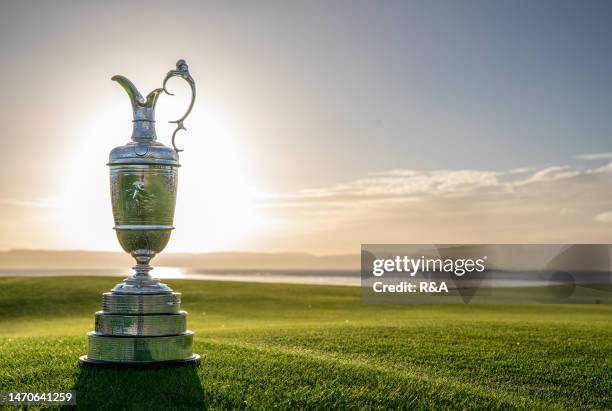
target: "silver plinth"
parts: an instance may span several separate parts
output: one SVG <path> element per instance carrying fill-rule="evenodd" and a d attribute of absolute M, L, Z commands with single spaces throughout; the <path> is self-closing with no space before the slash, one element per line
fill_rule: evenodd
<path fill-rule="evenodd" d="M 154 90 L 144 97 L 129 79 L 116 75 L 112 79 L 121 85 L 129 96 L 133 111 L 133 130 L 130 142 L 111 151 L 108 164 L 110 168 L 110 189 L 116 236 L 123 249 L 135 259 L 134 273 L 103 296 L 102 311 L 95 313 L 95 331 L 88 333 L 88 354 L 79 358 L 85 364 L 156 364 L 193 362 L 200 358 L 192 352 L 193 333 L 186 329 L 186 312 L 180 310 L 181 301 L 180 294 L 150 275 L 151 268 L 150 261 L 166 247 L 172 233 L 178 181 L 179 151 L 175 144 L 175 138 L 178 131 L 186 129 L 183 122 L 192 109 L 195 99 L 195 84 L 184 60 L 178 60 L 175 70 L 168 71 L 161 87 Z M 176 124 L 172 137 L 172 147 L 168 147 L 157 141 L 155 129 L 155 104 L 162 93 L 171 94 L 166 88 L 166 84 L 172 77 L 180 77 L 190 85 L 192 96 L 190 104 L 185 114 L 180 118 L 170 122 Z"/>
<path fill-rule="evenodd" d="M 193 359 L 192 346 L 193 334 L 190 330 L 186 332 L 175 336 L 151 337 L 111 337 L 90 332 L 88 335 L 89 347 L 87 358 L 100 361 L 111 362 L 140 362 L 144 361 L 151 362 L 186 360 Z"/>
<path fill-rule="evenodd" d="M 159 294 L 126 294 L 119 294 L 108 292 L 103 294 L 103 300 L 102 307 L 104 312 L 111 314 L 132 314 L 136 313 L 157 314 L 172 314 L 180 312 L 181 297 L 181 293 Z"/>
<path fill-rule="evenodd" d="M 95 331 L 88 333 L 88 354 L 80 358 L 84 364 L 115 364 L 119 365 L 142 364 L 184 363 L 198 361 L 200 357 L 192 353 L 193 332 L 186 329 L 186 312 L 180 310 L 180 294 L 122 294 L 104 293 L 103 298 L 104 311 L 98 311 L 95 315 Z"/>
<path fill-rule="evenodd" d="M 187 314 L 184 310 L 176 314 L 146 315 L 136 315 L 114 314 L 106 313 L 102 311 L 96 313 L 95 322 L 95 333 L 99 335 L 126 336 L 168 336 L 181 334 L 186 332 L 186 318 Z"/>

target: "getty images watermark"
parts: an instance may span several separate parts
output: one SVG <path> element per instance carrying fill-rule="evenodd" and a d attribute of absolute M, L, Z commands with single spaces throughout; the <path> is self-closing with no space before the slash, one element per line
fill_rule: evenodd
<path fill-rule="evenodd" d="M 412 279 L 419 273 L 446 273 L 461 277 L 467 273 L 477 272 L 481 273 L 485 271 L 485 263 L 487 256 L 476 259 L 472 259 L 432 258 L 423 256 L 416 258 L 405 255 L 401 256 L 397 255 L 393 258 L 382 258 L 374 259 L 372 263 L 372 275 L 379 278 L 385 274 L 396 273 L 403 273 L 407 277 Z M 411 293 L 422 292 L 426 293 L 439 292 L 443 292 L 448 293 L 448 286 L 446 281 L 421 281 L 416 282 L 410 281 L 401 281 L 396 284 L 386 284 L 382 281 L 375 281 L 372 287 L 375 293 L 392 292 L 407 292 Z"/>
<path fill-rule="evenodd" d="M 367 303 L 402 303 L 407 304 L 438 303 L 504 303 L 508 304 L 527 303 L 612 303 L 611 245 L 430 245 L 364 244 L 361 253 L 361 280 L 362 302 Z"/>

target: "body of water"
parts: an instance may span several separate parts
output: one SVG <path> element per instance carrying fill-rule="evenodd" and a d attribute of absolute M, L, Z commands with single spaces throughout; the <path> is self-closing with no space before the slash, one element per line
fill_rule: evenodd
<path fill-rule="evenodd" d="M 218 271 L 198 271 L 175 267 L 157 267 L 150 273 L 155 277 L 165 280 L 178 279 L 246 282 L 267 283 L 304 284 L 325 285 L 360 286 L 360 271 L 305 271 L 293 270 L 281 271 L 277 270 L 271 271 L 240 271 L 236 270 Z M 31 277 L 72 276 L 96 276 L 125 277 L 131 274 L 131 270 L 101 270 L 85 269 L 13 270 L 2 269 L 0 273 L 0 277 L 26 276 Z"/>
<path fill-rule="evenodd" d="M 192 270 L 176 267 L 156 267 L 152 272 L 152 276 L 165 280 L 177 279 L 244 282 L 352 286 L 357 287 L 361 285 L 360 271 L 310 270 L 197 270 Z M 463 278 L 459 281 L 449 281 L 448 288 L 460 288 L 464 287 L 487 288 L 537 287 L 551 285 L 578 284 L 612 284 L 612 275 L 608 273 L 580 273 L 532 272 L 510 271 L 490 271 L 471 278 Z M 31 277 L 72 276 L 93 276 L 126 277 L 131 275 L 131 270 L 85 269 L 9 270 L 4 268 L 0 273 L 0 277 L 26 276 Z M 407 277 L 396 274 L 384 276 L 389 281 L 404 281 Z M 373 277 L 366 281 L 368 287 L 372 281 L 380 281 L 380 277 Z M 415 280 L 424 281 L 423 277 Z M 433 276 L 431 280 L 436 280 Z"/>

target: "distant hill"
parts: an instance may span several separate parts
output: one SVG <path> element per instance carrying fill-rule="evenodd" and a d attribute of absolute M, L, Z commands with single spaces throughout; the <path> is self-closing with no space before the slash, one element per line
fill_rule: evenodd
<path fill-rule="evenodd" d="M 487 269 L 523 270 L 544 269 L 561 270 L 610 271 L 610 245 L 575 245 L 567 247 L 559 245 L 455 245 L 411 250 L 413 256 L 421 256 L 451 258 L 477 258 L 487 256 Z M 296 252 L 278 253 L 234 252 L 211 252 L 209 253 L 163 253 L 152 261 L 154 266 L 177 267 L 196 270 L 360 270 L 360 254 L 332 255 L 317 255 Z M 117 252 L 29 250 L 0 251 L 0 269 L 125 269 L 134 265 L 134 260 L 128 254 Z M 384 258 L 384 253 L 376 258 Z"/>
<path fill-rule="evenodd" d="M 328 255 L 322 256 L 305 253 L 267 253 L 245 252 L 212 252 L 210 253 L 164 253 L 154 259 L 152 265 L 178 267 L 194 269 L 275 269 L 320 270 L 328 269 L 339 270 L 359 270 L 360 255 Z M 11 250 L 0 252 L 0 269 L 103 269 L 126 268 L 134 264 L 134 260 L 126 253 L 112 252 L 83 251 L 25 250 Z"/>

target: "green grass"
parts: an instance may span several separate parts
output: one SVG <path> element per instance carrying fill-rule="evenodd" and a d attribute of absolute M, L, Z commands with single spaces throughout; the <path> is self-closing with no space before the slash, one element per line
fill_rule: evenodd
<path fill-rule="evenodd" d="M 195 351 L 203 356 L 200 367 L 150 369 L 80 368 L 77 357 L 86 352 L 86 332 L 93 328 L 93 313 L 100 309 L 101 295 L 117 281 L 111 278 L 0 278 L 0 390 L 77 390 L 77 401 L 81 408 L 173 409 L 210 408 L 390 408 L 612 409 L 612 305 L 402 305 L 361 305 L 358 289 L 346 287 L 230 283 L 224 282 L 171 281 L 172 286 L 183 293 L 183 306 L 189 312 L 188 327 L 196 332 Z"/>

